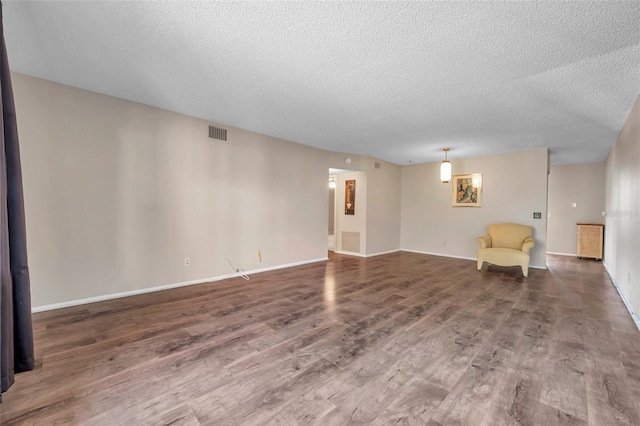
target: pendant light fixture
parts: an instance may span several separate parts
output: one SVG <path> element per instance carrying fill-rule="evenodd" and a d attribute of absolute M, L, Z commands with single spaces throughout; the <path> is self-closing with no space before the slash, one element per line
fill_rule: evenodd
<path fill-rule="evenodd" d="M 443 183 L 447 183 L 450 181 L 451 177 L 451 164 L 448 160 L 447 156 L 449 149 L 450 148 L 444 148 L 445 156 L 445 158 L 440 167 L 440 179 L 441 179 Z"/>
<path fill-rule="evenodd" d="M 336 177 L 334 176 L 330 176 L 329 179 L 329 188 L 333 188 L 332 189 L 336 188 Z"/>

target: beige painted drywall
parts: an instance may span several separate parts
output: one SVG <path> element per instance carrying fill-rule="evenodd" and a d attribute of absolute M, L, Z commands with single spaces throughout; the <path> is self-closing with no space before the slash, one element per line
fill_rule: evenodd
<path fill-rule="evenodd" d="M 357 211 L 359 225 L 351 227 L 362 231 L 361 254 L 365 254 L 367 233 L 367 197 L 388 198 L 399 167 L 382 162 L 388 185 L 367 189 L 367 171 L 377 160 L 365 156 L 325 151 L 227 126 L 229 143 L 207 139 L 209 122 L 119 99 L 15 73 L 13 79 L 22 157 L 33 307 L 38 309 L 153 289 L 158 287 L 227 276 L 230 272 L 225 257 L 242 270 L 260 270 L 326 258 L 329 216 L 327 169 L 355 169 L 358 180 Z M 379 215 L 392 218 L 390 226 L 372 229 L 377 247 L 399 250 L 399 225 L 393 220 L 393 202 Z M 184 257 L 189 257 L 192 265 L 184 267 Z M 257 250 L 261 250 L 262 262 L 258 261 Z"/>
<path fill-rule="evenodd" d="M 450 152 L 453 174 L 483 173 L 483 207 L 452 207 L 452 184 L 443 184 L 439 179 L 439 162 L 407 166 L 402 167 L 401 212 L 401 249 L 474 259 L 479 248 L 475 238 L 486 233 L 486 227 L 491 223 L 512 222 L 533 226 L 536 245 L 531 252 L 531 266 L 545 267 L 546 238 L 548 149 L 536 149 L 526 151 L 456 160 L 454 151 Z M 533 212 L 542 212 L 542 219 L 533 219 Z"/>
<path fill-rule="evenodd" d="M 605 209 L 605 163 L 594 163 L 551 167 L 549 176 L 548 213 L 548 231 L 547 252 L 576 255 L 577 251 L 577 223 L 599 223 L 604 224 L 602 213 Z M 571 206 L 575 203 L 576 207 Z"/>
<path fill-rule="evenodd" d="M 640 313 L 640 173 L 640 98 L 638 98 L 625 123 L 606 161 L 606 207 L 604 263 L 616 284 L 632 307 L 636 314 Z"/>
<path fill-rule="evenodd" d="M 475 258 L 475 236 L 493 221 L 508 220 L 534 224 L 538 245 L 533 252 L 534 264 L 544 265 L 535 250 L 543 250 L 545 220 L 530 220 L 532 210 L 546 212 L 546 196 L 540 194 L 541 185 L 546 188 L 546 174 L 539 171 L 546 166 L 546 149 L 453 161 L 454 172 L 485 172 L 485 207 L 477 211 L 450 208 L 450 190 L 437 181 L 437 163 L 402 167 L 363 156 L 324 151 L 229 127 L 229 142 L 211 141 L 206 136 L 209 122 L 18 74 L 13 75 L 22 153 L 33 306 L 50 305 L 223 276 L 230 272 L 224 257 L 243 270 L 260 269 L 327 258 L 326 236 L 328 219 L 327 169 L 351 168 L 358 183 L 356 218 L 339 214 L 334 227 L 361 232 L 361 255 L 404 249 Z M 344 179 L 350 176 L 344 174 L 337 190 L 336 207 L 343 210 Z M 511 198 L 504 193 L 506 187 L 516 191 Z M 191 258 L 191 266 L 184 267 L 184 257 Z M 262 251 L 262 263 L 258 262 L 256 250 Z"/>
<path fill-rule="evenodd" d="M 397 250 L 400 246 L 400 236 L 401 220 L 400 216 L 401 206 L 401 167 L 395 164 L 373 159 L 371 159 L 367 173 L 368 194 L 367 199 L 367 220 L 366 224 L 367 234 L 367 241 L 366 254 L 371 255 Z M 377 162 L 379 168 L 374 167 Z"/>
<path fill-rule="evenodd" d="M 324 151 L 229 127 L 228 142 L 209 140 L 207 136 L 209 122 L 18 74 L 12 74 L 22 154 L 29 255 L 34 307 L 225 275 L 230 272 L 225 257 L 240 269 L 249 270 L 327 258 L 327 170 L 336 162 L 334 156 Z M 190 257 L 191 265 L 184 267 L 184 257 Z M 257 249 L 262 250 L 262 262 L 258 263 Z"/>
<path fill-rule="evenodd" d="M 335 247 L 336 252 L 343 252 L 342 232 L 356 232 L 360 233 L 360 250 L 354 254 L 366 255 L 367 239 L 367 219 L 368 215 L 367 208 L 367 173 L 362 170 L 357 172 L 337 174 L 336 199 Z M 345 215 L 345 180 L 356 180 L 355 208 L 354 215 Z M 348 251 L 344 253 L 353 253 Z"/>
<path fill-rule="evenodd" d="M 328 195 L 328 234 L 334 234 L 335 222 L 335 188 L 329 188 Z"/>

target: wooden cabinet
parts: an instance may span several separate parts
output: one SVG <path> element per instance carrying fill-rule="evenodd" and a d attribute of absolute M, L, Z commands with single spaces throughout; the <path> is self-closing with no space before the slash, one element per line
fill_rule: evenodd
<path fill-rule="evenodd" d="M 577 223 L 578 230 L 577 235 L 577 254 L 578 258 L 587 257 L 587 258 L 602 259 L 603 255 L 603 239 L 604 225 L 600 224 L 591 224 Z"/>

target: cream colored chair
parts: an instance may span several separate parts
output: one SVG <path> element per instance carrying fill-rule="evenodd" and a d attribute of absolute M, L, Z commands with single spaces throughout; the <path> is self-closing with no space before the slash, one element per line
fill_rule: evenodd
<path fill-rule="evenodd" d="M 487 234 L 476 239 L 481 246 L 477 253 L 477 269 L 481 270 L 483 262 L 501 266 L 520 266 L 524 277 L 528 277 L 528 270 L 530 259 L 529 251 L 535 244 L 532 234 L 532 228 L 529 226 L 507 223 L 503 224 L 499 224 L 489 225 Z"/>

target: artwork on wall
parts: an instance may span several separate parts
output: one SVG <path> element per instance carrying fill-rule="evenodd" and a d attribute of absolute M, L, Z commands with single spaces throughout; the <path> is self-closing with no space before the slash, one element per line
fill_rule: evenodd
<path fill-rule="evenodd" d="M 356 180 L 345 180 L 345 215 L 355 215 L 355 200 Z"/>
<path fill-rule="evenodd" d="M 452 206 L 457 207 L 482 207 L 482 174 L 478 173 L 474 174 L 454 175 L 453 180 Z"/>

